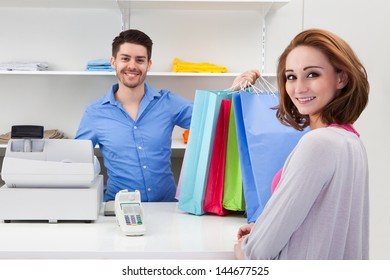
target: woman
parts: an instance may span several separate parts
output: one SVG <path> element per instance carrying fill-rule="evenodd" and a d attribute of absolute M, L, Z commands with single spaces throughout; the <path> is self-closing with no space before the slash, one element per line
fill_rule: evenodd
<path fill-rule="evenodd" d="M 367 105 L 369 89 L 366 70 L 348 44 L 336 35 L 324 30 L 310 29 L 300 33 L 292 40 L 280 57 L 277 69 L 277 76 L 280 99 L 276 114 L 281 123 L 301 130 L 310 125 L 311 131 L 305 134 L 285 162 L 276 189 L 256 223 L 245 225 L 239 229 L 235 251 L 237 258 L 246 259 L 368 259 L 369 237 L 368 162 L 365 148 L 353 125 Z M 258 71 L 249 71 L 236 78 L 234 84 L 239 84 L 246 80 L 252 83 L 260 76 Z"/>

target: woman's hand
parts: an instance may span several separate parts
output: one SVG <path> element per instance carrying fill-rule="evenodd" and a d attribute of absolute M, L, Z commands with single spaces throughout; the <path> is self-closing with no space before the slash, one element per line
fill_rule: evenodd
<path fill-rule="evenodd" d="M 246 224 L 240 227 L 238 232 L 237 237 L 238 240 L 242 239 L 242 238 L 250 233 L 255 223 L 253 222 L 249 224 Z"/>
<path fill-rule="evenodd" d="M 231 88 L 233 89 L 231 90 L 240 90 L 241 88 L 245 88 L 249 86 L 249 85 L 253 85 L 260 76 L 260 71 L 258 70 L 249 70 L 237 76 L 234 80 Z"/>
<path fill-rule="evenodd" d="M 236 245 L 235 243 L 234 249 L 235 255 L 237 259 L 241 260 L 245 259 L 245 256 L 243 251 L 242 250 L 241 245 L 242 247 L 243 238 L 250 233 L 254 225 L 254 223 L 249 223 L 251 224 L 247 224 L 240 227 L 237 235 L 238 241 Z"/>
<path fill-rule="evenodd" d="M 242 240 L 241 238 L 236 245 L 235 243 L 234 250 L 236 258 L 236 259 L 240 260 L 244 260 L 245 258 L 245 256 L 241 248 Z"/>

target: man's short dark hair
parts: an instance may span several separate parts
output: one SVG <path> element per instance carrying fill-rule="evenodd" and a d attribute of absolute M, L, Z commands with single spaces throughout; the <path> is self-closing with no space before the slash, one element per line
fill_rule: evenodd
<path fill-rule="evenodd" d="M 123 31 L 116 37 L 114 39 L 112 45 L 112 57 L 116 57 L 117 54 L 121 45 L 125 43 L 129 43 L 141 45 L 145 47 L 147 51 L 148 59 L 149 60 L 151 59 L 152 53 L 152 49 L 153 43 L 149 36 L 144 33 L 141 31 L 134 29 L 128 29 L 130 30 Z"/>

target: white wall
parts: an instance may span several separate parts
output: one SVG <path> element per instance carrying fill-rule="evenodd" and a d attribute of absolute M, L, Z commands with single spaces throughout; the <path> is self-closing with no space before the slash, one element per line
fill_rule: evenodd
<path fill-rule="evenodd" d="M 204 61 L 225 66 L 232 72 L 240 72 L 253 68 L 259 68 L 261 61 L 261 33 L 262 23 L 259 11 L 242 11 L 238 13 L 231 11 L 190 11 L 154 10 L 147 12 L 140 10 L 134 10 L 131 16 L 131 27 L 145 31 L 154 41 L 152 71 L 171 71 L 173 59 L 176 57 L 184 61 L 200 62 Z M 88 60 L 99 58 L 109 58 L 111 54 L 111 44 L 113 39 L 121 30 L 121 15 L 119 10 L 110 9 L 36 8 L 22 8 L 0 8 L 0 62 L 16 61 L 48 61 L 50 70 L 84 70 Z M 8 106 L 1 107 L 5 117 L 0 120 L 0 134 L 8 132 L 13 124 L 42 124 L 48 129 L 59 128 L 70 137 L 74 136 L 86 104 L 105 94 L 111 84 L 115 81 L 115 77 L 95 77 L 59 76 L 53 77 L 9 76 L 1 75 L 0 80 L 0 101 Z M 168 88 L 192 101 L 196 89 L 224 89 L 230 86 L 233 78 L 206 79 L 202 78 L 196 79 L 185 77 L 174 78 L 160 77 L 149 77 L 148 81 L 156 88 Z M 244 51 L 239 50 L 245 44 Z"/>
<path fill-rule="evenodd" d="M 266 72 L 274 72 L 277 58 L 291 38 L 304 28 L 316 27 L 329 29 L 347 40 L 361 58 L 367 69 L 371 85 L 370 103 L 356 125 L 368 150 L 370 169 L 371 234 L 371 259 L 390 259 L 390 188 L 386 174 L 389 169 L 390 150 L 386 142 L 390 134 L 388 126 L 390 118 L 387 107 L 390 102 L 386 81 L 387 65 L 390 60 L 390 40 L 388 34 L 390 19 L 388 15 L 389 2 L 385 0 L 360 1 L 356 0 L 293 0 L 288 4 L 267 16 Z M 112 39 L 121 29 L 120 14 L 117 10 L 91 9 L 48 9 L 0 8 L 0 62 L 19 59 L 47 60 L 53 70 L 83 70 L 88 59 L 109 57 Z M 262 24 L 257 11 L 220 12 L 192 11 L 175 12 L 167 10 L 162 12 L 135 12 L 131 19 L 131 27 L 143 30 L 151 36 L 155 43 L 152 71 L 169 71 L 174 56 L 189 61 L 206 61 L 227 66 L 232 73 L 260 67 L 261 41 L 260 32 Z M 58 77 L 4 76 L 0 77 L 0 102 L 2 110 L 0 121 L 0 134 L 9 131 L 11 125 L 17 123 L 42 123 L 47 128 L 59 128 L 72 137 L 76 130 L 85 105 L 89 102 L 104 94 L 115 77 Z M 148 80 L 157 88 L 167 87 L 191 100 L 195 89 L 223 89 L 230 86 L 232 78 L 216 79 L 195 79 L 184 77 L 180 78 L 153 78 Z M 195 19 L 201 17 L 201 21 Z"/>
<path fill-rule="evenodd" d="M 268 55 L 269 59 L 267 64 L 269 68 L 275 67 L 278 55 L 282 52 L 286 45 L 298 31 L 309 28 L 322 28 L 330 30 L 343 38 L 350 44 L 362 61 L 368 73 L 370 84 L 370 98 L 368 106 L 361 116 L 356 125 L 366 146 L 369 159 L 370 175 L 370 258 L 375 259 L 390 259 L 390 185 L 388 177 L 390 166 L 390 150 L 388 142 L 390 135 L 390 116 L 388 107 L 390 103 L 390 96 L 387 82 L 388 65 L 390 61 L 390 39 L 389 35 L 390 23 L 389 11 L 390 7 L 390 2 L 385 0 L 374 0 L 370 1 L 356 0 L 292 0 L 289 4 L 276 11 L 269 20 L 268 43 Z M 281 23 L 280 17 L 284 19 Z"/>
<path fill-rule="evenodd" d="M 369 104 L 357 123 L 357 128 L 366 146 L 369 159 L 370 175 L 371 230 L 370 235 L 371 257 L 375 259 L 390 259 L 390 186 L 388 174 L 390 167 L 390 150 L 388 142 L 390 135 L 390 117 L 389 112 L 390 96 L 387 82 L 389 81 L 387 75 L 390 58 L 390 39 L 389 35 L 390 23 L 389 11 L 390 7 L 390 2 L 385 0 L 356 1 L 324 0 L 305 0 L 304 19 L 304 28 L 316 27 L 328 29 L 336 33 L 349 42 L 363 62 L 368 73 L 371 88 Z"/>

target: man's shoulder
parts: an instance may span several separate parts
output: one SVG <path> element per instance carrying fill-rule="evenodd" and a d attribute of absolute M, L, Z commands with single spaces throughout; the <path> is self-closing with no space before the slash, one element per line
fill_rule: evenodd
<path fill-rule="evenodd" d="M 187 106 L 193 103 L 182 96 L 168 89 L 161 89 L 158 93 L 161 99 L 166 100 L 166 101 L 172 103 L 172 102 L 176 104 L 176 103 L 179 104 L 186 106 Z"/>
<path fill-rule="evenodd" d="M 107 92 L 106 94 L 87 104 L 87 109 L 90 109 L 99 108 L 105 104 L 110 103 L 113 98 L 114 100 L 114 92 L 116 92 L 118 88 L 118 84 L 114 84 Z"/>
<path fill-rule="evenodd" d="M 105 95 L 100 97 L 94 100 L 87 104 L 87 109 L 97 109 L 104 105 L 104 104 L 109 102 L 108 94 Z"/>
<path fill-rule="evenodd" d="M 94 107 L 102 105 L 102 103 L 104 103 L 105 98 L 106 100 L 105 96 L 102 96 L 94 100 L 87 104 L 89 105 L 86 106 L 90 107 Z"/>

